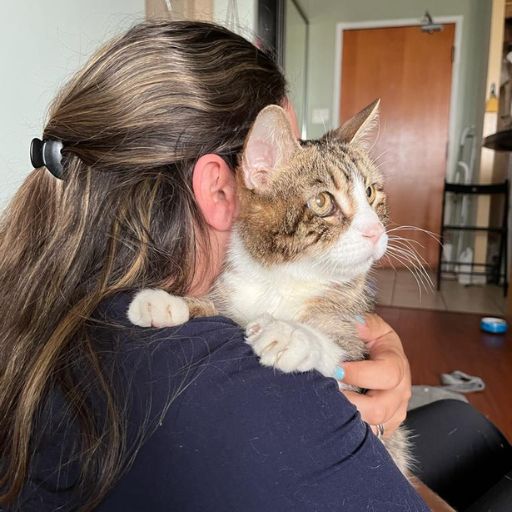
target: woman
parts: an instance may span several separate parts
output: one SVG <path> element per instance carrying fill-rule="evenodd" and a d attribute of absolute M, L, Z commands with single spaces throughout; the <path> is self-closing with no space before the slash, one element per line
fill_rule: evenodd
<path fill-rule="evenodd" d="M 240 328 L 225 318 L 195 319 L 178 329 L 139 329 L 129 325 L 125 314 L 133 290 L 148 287 L 164 288 L 178 295 L 204 293 L 219 272 L 237 210 L 233 172 L 243 141 L 258 112 L 267 104 L 286 104 L 285 79 L 269 57 L 239 36 L 215 25 L 187 22 L 157 22 L 138 25 L 97 53 L 63 90 L 53 104 L 43 136 L 55 150 L 62 140 L 62 159 L 34 155 L 35 160 L 46 163 L 27 178 L 4 215 L 0 230 L 0 335 L 2 366 L 0 386 L 1 505 L 10 510 L 181 510 L 309 511 L 316 510 L 427 510 L 421 500 L 393 464 L 380 443 L 333 381 L 315 374 L 281 375 L 261 367 L 244 340 Z M 360 332 L 369 343 L 372 361 L 345 365 L 345 381 L 374 390 L 365 396 L 347 395 L 377 433 L 388 435 L 403 419 L 410 390 L 409 370 L 398 337 L 382 320 L 371 316 Z"/>

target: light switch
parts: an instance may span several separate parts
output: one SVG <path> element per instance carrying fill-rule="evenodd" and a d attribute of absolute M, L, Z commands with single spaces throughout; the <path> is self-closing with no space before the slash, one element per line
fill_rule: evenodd
<path fill-rule="evenodd" d="M 329 109 L 325 108 L 315 108 L 312 112 L 312 123 L 314 124 L 327 125 L 329 121 L 330 116 L 330 112 Z"/>

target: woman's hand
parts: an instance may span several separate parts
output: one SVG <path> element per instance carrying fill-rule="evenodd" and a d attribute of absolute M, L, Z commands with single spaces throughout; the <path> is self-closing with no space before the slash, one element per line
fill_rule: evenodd
<path fill-rule="evenodd" d="M 400 339 L 396 333 L 382 318 L 374 314 L 367 314 L 364 319 L 364 323 L 356 325 L 361 338 L 367 345 L 369 353 L 369 359 L 364 361 L 342 363 L 345 374 L 342 383 L 351 384 L 369 390 L 365 395 L 350 391 L 343 391 L 346 397 L 357 407 L 364 421 L 371 425 L 376 434 L 379 423 L 384 427 L 383 437 L 389 437 L 406 418 L 407 406 L 411 396 L 411 380 L 409 364 L 404 352 Z"/>

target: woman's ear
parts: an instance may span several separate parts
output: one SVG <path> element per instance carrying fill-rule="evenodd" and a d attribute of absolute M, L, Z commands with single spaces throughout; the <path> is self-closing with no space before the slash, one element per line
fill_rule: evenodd
<path fill-rule="evenodd" d="M 236 180 L 233 172 L 223 158 L 215 154 L 206 154 L 199 158 L 194 167 L 193 174 L 193 191 L 197 202 L 208 225 L 218 231 L 230 231 L 237 214 L 238 208 L 238 204 L 236 190 Z"/>

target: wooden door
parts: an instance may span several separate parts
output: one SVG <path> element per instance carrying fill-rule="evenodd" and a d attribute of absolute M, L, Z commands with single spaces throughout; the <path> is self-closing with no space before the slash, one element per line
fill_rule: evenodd
<path fill-rule="evenodd" d="M 343 31 L 340 120 L 346 120 L 376 98 L 381 97 L 381 114 L 378 140 L 373 149 L 373 154 L 385 176 L 391 220 L 396 225 L 410 225 L 439 234 L 441 218 L 442 192 L 446 170 L 454 33 L 455 24 L 445 24 L 443 31 L 430 34 L 421 31 L 418 26 L 348 30 Z M 423 247 L 417 246 L 421 254 L 431 267 L 437 266 L 438 254 L 438 244 L 422 232 L 404 231 L 401 235 L 418 241 Z"/>

